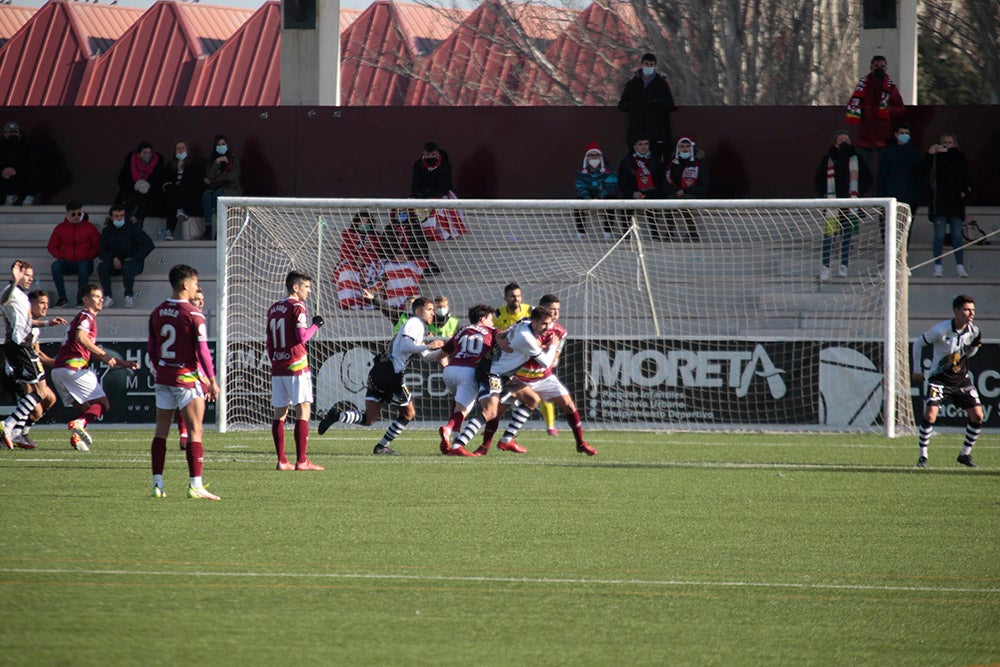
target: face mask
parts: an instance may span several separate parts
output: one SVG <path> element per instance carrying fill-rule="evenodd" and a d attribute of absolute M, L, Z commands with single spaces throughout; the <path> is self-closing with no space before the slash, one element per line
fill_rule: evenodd
<path fill-rule="evenodd" d="M 144 163 L 148 163 L 150 162 L 152 158 L 152 154 L 144 154 L 140 153 L 140 160 Z"/>
<path fill-rule="evenodd" d="M 408 214 L 405 212 L 400 211 L 397 216 L 397 220 L 400 222 L 406 222 L 408 219 Z"/>
<path fill-rule="evenodd" d="M 587 160 L 590 167 L 596 169 L 600 167 L 601 163 L 601 159 L 599 158 L 591 158 Z"/>
<path fill-rule="evenodd" d="M 642 72 L 644 77 L 651 77 L 655 72 L 655 67 L 642 67 Z"/>
<path fill-rule="evenodd" d="M 440 157 L 436 158 L 424 158 L 423 163 L 426 167 L 430 168 L 434 168 L 438 166 L 440 162 Z"/>
<path fill-rule="evenodd" d="M 435 317 L 444 320 L 449 316 L 450 312 L 449 308 L 435 308 Z"/>
<path fill-rule="evenodd" d="M 909 141 L 910 139 L 910 135 L 906 134 L 902 134 L 897 137 L 897 140 L 898 144 L 902 145 L 906 145 Z"/>
<path fill-rule="evenodd" d="M 651 156 L 651 152 L 647 150 L 646 152 L 640 152 L 636 149 L 635 154 L 636 156 L 642 158 L 648 158 Z"/>
<path fill-rule="evenodd" d="M 228 146 L 226 145 L 218 145 L 215 149 L 216 153 L 220 155 L 226 155 L 228 151 Z"/>
<path fill-rule="evenodd" d="M 181 161 L 185 159 L 186 159 L 188 154 L 186 152 L 182 152 L 180 153 L 176 153 L 175 156 L 177 160 Z"/>
<path fill-rule="evenodd" d="M 125 225 L 125 220 L 112 220 L 113 226 L 117 228 L 121 228 Z"/>
<path fill-rule="evenodd" d="M 681 159 L 691 159 L 692 155 L 692 151 L 688 151 L 686 152 L 679 152 L 678 154 Z"/>

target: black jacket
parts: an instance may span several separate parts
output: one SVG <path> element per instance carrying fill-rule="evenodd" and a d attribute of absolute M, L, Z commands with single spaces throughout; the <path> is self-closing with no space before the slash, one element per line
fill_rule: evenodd
<path fill-rule="evenodd" d="M 857 154 L 853 145 L 849 145 L 844 149 L 837 147 L 831 147 L 827 154 L 821 157 L 814 176 L 814 189 L 817 197 L 827 197 L 827 158 L 832 158 L 834 162 L 834 169 L 835 193 L 838 198 L 847 198 L 851 196 L 850 189 L 850 158 Z M 873 177 L 869 168 L 862 157 L 858 154 L 858 196 L 863 196 L 872 187 Z"/>
<path fill-rule="evenodd" d="M 441 198 L 447 195 L 449 191 L 453 191 L 452 178 L 452 167 L 447 152 L 439 149 L 441 160 L 439 165 L 433 170 L 429 170 L 423 163 L 422 158 L 414 161 L 411 183 L 411 198 Z"/>
<path fill-rule="evenodd" d="M 669 142 L 671 138 L 671 127 L 670 114 L 677 109 L 670 87 L 666 79 L 661 74 L 655 74 L 650 83 L 645 85 L 640 68 L 625 85 L 618 104 L 619 111 L 629 114 L 626 133 L 627 146 L 632 147 L 637 136 L 644 135 L 653 142 L 660 140 Z"/>
<path fill-rule="evenodd" d="M 967 161 L 963 153 L 958 148 L 952 148 L 946 152 L 934 154 L 928 153 L 925 158 L 928 192 L 927 199 L 930 216 L 943 215 L 965 219 L 965 209 L 968 196 L 971 192 L 971 179 Z"/>
<path fill-rule="evenodd" d="M 139 224 L 128 222 L 121 228 L 116 228 L 109 220 L 100 234 L 98 257 L 103 261 L 109 262 L 116 258 L 121 260 L 130 259 L 144 260 L 154 249 L 154 244 L 152 240 L 143 230 Z"/>

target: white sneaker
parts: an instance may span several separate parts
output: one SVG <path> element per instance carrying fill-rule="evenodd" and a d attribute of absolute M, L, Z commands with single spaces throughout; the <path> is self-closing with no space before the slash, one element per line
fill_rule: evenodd
<path fill-rule="evenodd" d="M 105 296 L 103 300 L 103 308 L 112 308 L 114 305 L 114 300 L 112 296 Z"/>
<path fill-rule="evenodd" d="M 23 206 L 32 206 L 34 203 L 34 197 L 31 195 L 26 195 L 22 203 Z"/>
<path fill-rule="evenodd" d="M 172 241 L 174 240 L 174 236 L 173 232 L 168 230 L 163 238 L 167 241 Z"/>
<path fill-rule="evenodd" d="M 15 195 L 7 195 L 5 199 L 5 205 L 13 205 L 15 204 L 17 200 L 17 196 Z"/>
<path fill-rule="evenodd" d="M 829 281 L 831 277 L 830 270 L 828 266 L 823 266 L 820 273 L 820 281 Z"/>
<path fill-rule="evenodd" d="M 608 240 L 612 239 L 612 233 L 610 232 L 603 232 L 604 239 Z"/>
<path fill-rule="evenodd" d="M 838 276 L 846 278 L 848 275 L 848 266 L 843 264 L 839 266 L 838 271 Z"/>
<path fill-rule="evenodd" d="M 958 264 L 956 267 L 956 273 L 957 277 L 962 278 L 967 278 L 968 274 L 963 264 Z"/>
<path fill-rule="evenodd" d="M 124 299 L 124 307 L 127 308 L 133 308 L 134 306 L 134 300 L 132 296 L 125 296 Z"/>
<path fill-rule="evenodd" d="M 178 209 L 176 213 L 177 220 L 180 224 L 186 221 L 190 218 L 182 209 Z"/>
<path fill-rule="evenodd" d="M 943 276 L 943 266 L 939 264 L 935 264 L 933 274 L 934 277 L 939 278 Z"/>

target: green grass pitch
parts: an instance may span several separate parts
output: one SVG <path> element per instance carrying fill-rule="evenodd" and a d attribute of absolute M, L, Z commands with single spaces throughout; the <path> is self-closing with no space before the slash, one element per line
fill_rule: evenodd
<path fill-rule="evenodd" d="M 206 434 L 205 479 L 223 501 L 188 500 L 186 467 L 172 434 L 166 469 L 168 498 L 151 498 L 148 453 L 151 431 L 93 427 L 93 452 L 72 451 L 65 430 L 34 430 L 39 450 L 0 452 L 0 665 L 558 665 L 681 664 L 964 665 L 1000 662 L 1000 434 L 985 434 L 974 451 L 978 470 L 956 464 L 962 433 L 941 433 L 932 440 L 929 469 L 917 471 L 915 437 L 588 432 L 599 457 L 577 456 L 568 431 L 553 439 L 534 429 L 518 439 L 530 452 L 463 459 L 438 455 L 436 432 L 411 428 L 396 443 L 404 457 L 374 457 L 369 454 L 385 423 L 369 429 L 336 427 L 323 437 L 312 434 L 309 454 L 326 472 L 277 472 L 269 432 Z"/>

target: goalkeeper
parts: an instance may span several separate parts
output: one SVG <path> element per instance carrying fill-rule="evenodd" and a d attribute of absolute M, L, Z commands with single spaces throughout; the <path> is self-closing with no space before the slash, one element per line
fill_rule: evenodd
<path fill-rule="evenodd" d="M 940 322 L 923 334 L 914 344 L 912 354 L 913 382 L 923 383 L 925 376 L 920 372 L 924 348 L 930 346 L 932 350 L 931 368 L 926 387 L 923 416 L 919 426 L 919 443 L 920 453 L 916 467 L 923 468 L 927 466 L 928 446 L 941 405 L 946 400 L 966 411 L 968 419 L 963 447 L 957 459 L 958 463 L 970 467 L 977 467 L 972 459 L 971 451 L 982 430 L 984 414 L 981 402 L 968 369 L 968 360 L 978 352 L 981 346 L 981 331 L 972 323 L 975 316 L 975 305 L 973 297 L 959 294 L 952 303 L 954 318 Z"/>

